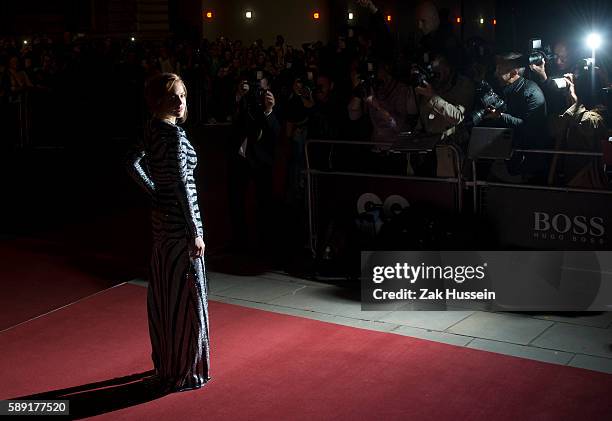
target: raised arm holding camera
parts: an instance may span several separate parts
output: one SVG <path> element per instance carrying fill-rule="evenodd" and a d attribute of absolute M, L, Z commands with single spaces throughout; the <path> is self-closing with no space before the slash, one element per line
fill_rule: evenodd
<path fill-rule="evenodd" d="M 375 67 L 369 65 L 367 70 L 363 69 L 355 80 L 355 88 L 348 107 L 349 116 L 350 120 L 357 121 L 365 112 L 370 116 L 373 127 L 372 141 L 383 143 L 393 142 L 399 133 L 408 129 L 409 116 L 417 114 L 414 96 L 410 88 L 393 77 L 391 63 L 380 60 Z"/>
<path fill-rule="evenodd" d="M 271 237 L 272 181 L 275 152 L 280 132 L 280 124 L 274 112 L 275 98 L 271 91 L 267 77 L 259 73 L 253 81 L 242 80 L 238 85 L 236 91 L 236 111 L 233 121 L 233 135 L 230 144 L 228 162 L 228 181 L 230 205 L 230 213 L 233 229 L 233 246 L 239 250 L 252 247 L 262 252 L 272 246 L 267 242 Z M 247 205 L 246 196 L 250 182 L 254 184 L 256 197 L 254 210 L 256 215 L 257 237 L 256 241 L 250 241 L 247 234 Z"/>
<path fill-rule="evenodd" d="M 467 112 L 471 110 L 474 98 L 475 87 L 471 80 L 458 73 L 456 64 L 448 53 L 437 53 L 430 68 L 431 70 L 430 79 L 418 72 L 413 72 L 412 83 L 416 92 L 420 118 L 418 128 L 428 133 L 441 135 L 441 140 L 457 134 L 458 127 L 463 121 Z"/>
<path fill-rule="evenodd" d="M 418 119 L 416 130 L 431 135 L 438 135 L 440 142 L 435 149 L 435 155 L 429 154 L 425 155 L 419 154 L 410 158 L 413 171 L 424 175 L 451 176 L 456 176 L 454 155 L 460 151 L 454 146 L 461 146 L 467 139 L 467 131 L 462 123 L 473 105 L 474 91 L 474 86 L 471 80 L 458 73 L 456 62 L 452 54 L 439 52 L 433 58 L 432 64 L 424 71 L 418 68 L 413 69 L 411 76 L 411 83 L 416 94 L 416 100 L 418 108 Z"/>
<path fill-rule="evenodd" d="M 602 142 L 607 140 L 608 130 L 605 117 L 608 110 L 604 106 L 603 90 L 604 86 L 604 78 L 600 70 L 587 63 L 577 68 L 575 73 L 568 75 L 567 80 L 573 105 L 566 110 L 560 118 L 557 133 L 557 149 L 598 153 L 602 153 Z M 567 186 L 574 187 L 596 189 L 603 189 L 607 187 L 608 181 L 604 171 L 604 165 L 601 157 L 583 156 L 558 156 L 554 156 L 549 182 L 554 185 L 559 181 Z"/>
<path fill-rule="evenodd" d="M 566 75 L 570 74 L 574 71 L 575 65 L 575 61 L 570 46 L 564 41 L 559 41 L 554 44 L 553 49 L 536 50 L 529 55 L 529 68 L 534 76 L 533 79 L 540 87 L 544 93 L 547 105 L 547 113 L 551 117 L 550 122 L 551 128 L 558 123 L 558 118 L 571 104 L 571 100 L 567 82 L 564 80 Z"/>

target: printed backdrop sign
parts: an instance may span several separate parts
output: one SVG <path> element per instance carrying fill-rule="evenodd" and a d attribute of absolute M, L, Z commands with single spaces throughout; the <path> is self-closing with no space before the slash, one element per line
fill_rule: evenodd
<path fill-rule="evenodd" d="M 346 220 L 351 220 L 377 206 L 382 210 L 382 220 L 406 207 L 417 206 L 446 211 L 450 213 L 457 211 L 456 195 L 458 187 L 452 183 L 375 177 L 371 176 L 353 176 L 330 174 L 313 175 L 315 190 L 313 208 L 315 219 L 315 230 L 320 236 L 326 228 L 330 220 L 340 218 Z"/>
<path fill-rule="evenodd" d="M 505 187 L 487 187 L 485 195 L 486 205 L 483 211 L 485 216 L 493 225 L 501 247 L 520 247 L 545 250 L 611 250 L 610 236 L 612 229 L 612 195 L 588 193 L 536 190 Z"/>

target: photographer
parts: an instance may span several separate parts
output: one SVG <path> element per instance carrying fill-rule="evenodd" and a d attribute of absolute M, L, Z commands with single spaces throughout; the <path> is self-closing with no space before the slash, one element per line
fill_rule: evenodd
<path fill-rule="evenodd" d="M 438 53 L 433 60 L 431 68 L 431 80 L 424 79 L 419 72 L 413 72 L 413 83 L 419 106 L 419 120 L 417 128 L 431 134 L 441 134 L 441 140 L 456 135 L 458 143 L 465 139 L 466 132 L 458 132 L 458 125 L 463 122 L 466 113 L 470 111 L 474 100 L 474 85 L 472 81 L 457 72 L 456 61 L 448 54 Z"/>
<path fill-rule="evenodd" d="M 451 141 L 455 144 L 461 145 L 467 141 L 468 134 L 462 123 L 466 115 L 471 109 L 474 99 L 474 83 L 470 80 L 457 72 L 457 61 L 448 53 L 438 53 L 432 62 L 430 76 L 417 70 L 413 70 L 412 81 L 416 95 L 419 117 L 416 129 L 424 133 L 440 135 L 440 141 Z M 418 155 L 411 158 L 411 163 L 416 172 L 423 172 L 427 175 L 453 175 L 454 164 L 446 158 L 450 156 L 446 145 L 439 144 L 436 148 L 435 160 L 433 155 Z"/>
<path fill-rule="evenodd" d="M 235 97 L 236 110 L 233 122 L 233 135 L 230 143 L 228 165 L 228 181 L 230 204 L 230 215 L 233 227 L 233 244 L 236 249 L 241 250 L 249 247 L 247 224 L 247 203 L 246 198 L 251 182 L 255 188 L 255 215 L 258 238 L 255 247 L 263 252 L 269 244 L 264 241 L 271 238 L 270 231 L 272 224 L 272 179 L 275 151 L 280 131 L 280 125 L 274 112 L 275 98 L 270 90 L 267 77 L 259 74 L 260 78 L 251 81 L 243 80 L 238 84 Z"/>
<path fill-rule="evenodd" d="M 354 90 L 348 106 L 348 114 L 351 121 L 358 121 L 364 114 L 368 114 L 371 120 L 373 128 L 372 138 L 373 142 L 393 142 L 401 131 L 406 131 L 409 127 L 409 116 L 417 114 L 415 99 L 412 91 L 409 87 L 398 81 L 392 76 L 391 63 L 384 61 L 379 61 L 377 68 L 359 71 L 354 77 Z M 381 145 L 378 149 L 388 149 L 388 147 Z"/>
<path fill-rule="evenodd" d="M 523 77 L 525 69 L 521 55 L 517 53 L 509 53 L 497 57 L 496 75 L 503 88 L 503 95 L 507 110 L 489 108 L 485 117 L 495 127 L 504 127 L 514 129 L 514 147 L 518 149 L 550 149 L 552 145 L 546 129 L 546 123 L 547 109 L 544 94 L 536 83 Z M 523 178 L 541 178 L 547 176 L 549 159 L 545 155 L 537 154 L 524 155 L 515 153 L 509 164 L 509 170 L 512 175 L 522 174 Z"/>
<path fill-rule="evenodd" d="M 563 150 L 582 151 L 598 153 L 602 153 L 602 140 L 607 139 L 607 131 L 605 115 L 607 111 L 602 104 L 603 83 L 601 73 L 598 68 L 587 65 L 578 68 L 575 74 L 566 75 L 570 96 L 574 103 L 561 117 L 558 129 L 557 150 Z M 561 173 L 565 186 L 595 189 L 602 189 L 607 187 L 608 181 L 604 171 L 604 165 L 601 157 L 577 156 L 562 156 L 556 155 L 553 159 L 550 182 L 552 185 L 557 172 Z"/>
<path fill-rule="evenodd" d="M 534 63 L 530 63 L 531 70 L 538 75 L 541 82 L 546 82 L 549 78 L 549 76 L 556 77 L 561 77 L 565 74 L 572 73 L 575 69 L 575 60 L 573 50 L 567 42 L 561 40 L 556 42 L 553 47 L 553 53 L 552 57 L 546 57 L 546 54 L 543 54 L 545 60 Z"/>
<path fill-rule="evenodd" d="M 557 81 L 562 78 L 567 74 L 571 74 L 574 70 L 575 64 L 572 52 L 567 43 L 563 41 L 559 41 L 554 46 L 552 56 L 547 55 L 544 51 L 538 51 L 532 52 L 529 57 L 529 67 L 534 76 L 534 80 L 541 88 L 545 96 L 548 115 L 552 117 L 550 123 L 551 127 L 558 123 L 558 118 L 571 104 L 569 93 L 564 84 L 558 85 Z"/>

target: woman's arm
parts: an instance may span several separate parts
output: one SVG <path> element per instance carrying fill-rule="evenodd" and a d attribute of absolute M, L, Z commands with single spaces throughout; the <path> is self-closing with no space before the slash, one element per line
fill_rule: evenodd
<path fill-rule="evenodd" d="M 137 148 L 128 153 L 126 160 L 126 167 L 129 174 L 146 193 L 151 197 L 153 196 L 156 190 L 156 187 L 154 183 L 150 178 L 142 166 L 141 162 L 145 155 L 145 151 L 140 143 Z"/>
<path fill-rule="evenodd" d="M 186 153 L 182 144 L 181 136 L 177 131 L 170 140 L 168 138 L 168 146 L 167 163 L 175 195 L 184 214 L 190 235 L 194 238 L 203 237 L 203 230 L 198 222 L 200 221 L 199 211 L 196 211 L 197 201 L 197 195 L 195 189 L 191 192 L 187 187 L 188 181 L 186 168 L 187 164 Z"/>

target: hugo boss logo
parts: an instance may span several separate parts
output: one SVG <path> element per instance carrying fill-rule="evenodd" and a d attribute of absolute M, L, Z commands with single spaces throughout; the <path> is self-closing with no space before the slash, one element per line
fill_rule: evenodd
<path fill-rule="evenodd" d="M 545 212 L 533 212 L 533 230 L 534 238 L 538 239 L 580 242 L 587 242 L 597 244 L 603 244 L 603 237 L 605 234 L 604 218 L 599 216 L 569 215 L 561 213 L 553 214 Z"/>

